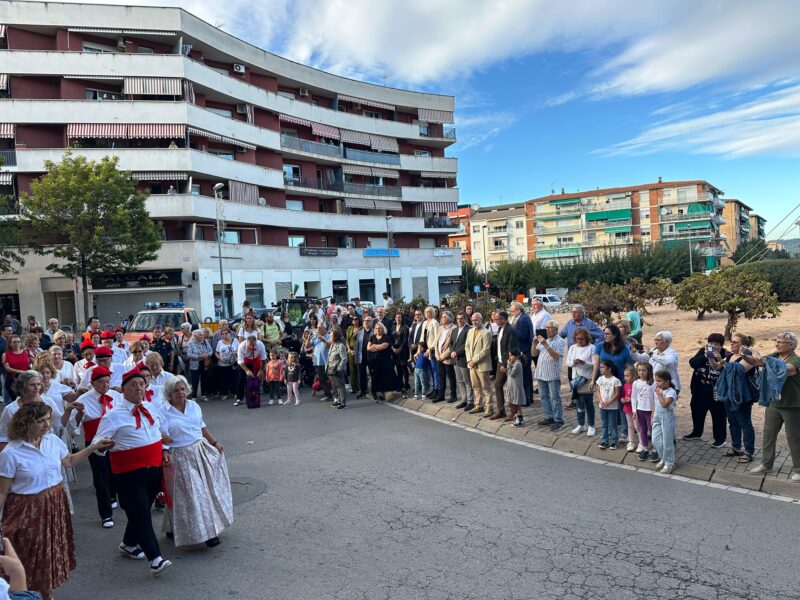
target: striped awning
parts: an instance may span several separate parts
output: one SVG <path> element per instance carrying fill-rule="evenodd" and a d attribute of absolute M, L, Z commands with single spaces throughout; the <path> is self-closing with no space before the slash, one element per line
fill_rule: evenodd
<path fill-rule="evenodd" d="M 246 120 L 248 124 L 254 124 L 254 118 L 255 120 L 254 111 L 254 107 L 251 103 L 246 103 L 245 108 Z"/>
<path fill-rule="evenodd" d="M 128 138 L 128 124 L 121 124 L 117 123 L 113 124 L 91 123 L 73 123 L 67 125 L 66 133 L 68 138 Z"/>
<path fill-rule="evenodd" d="M 425 178 L 435 178 L 448 179 L 452 179 L 456 178 L 456 173 L 450 172 L 432 172 L 422 171 L 421 176 Z"/>
<path fill-rule="evenodd" d="M 182 124 L 130 124 L 128 127 L 128 137 L 133 138 L 140 138 L 183 139 L 185 136 L 186 126 Z"/>
<path fill-rule="evenodd" d="M 256 146 L 231 138 L 208 132 L 192 127 L 187 127 L 187 131 L 191 134 L 193 134 L 205 137 L 210 140 L 217 141 L 228 144 L 239 146 L 249 150 L 255 150 Z"/>
<path fill-rule="evenodd" d="M 374 210 L 374 200 L 366 199 L 361 199 L 345 198 L 345 206 L 348 208 L 367 209 Z"/>
<path fill-rule="evenodd" d="M 0 185 L 4 186 L 13 185 L 13 174 L 10 172 L 0 172 Z"/>
<path fill-rule="evenodd" d="M 158 77 L 124 77 L 123 93 L 131 95 L 149 95 L 182 96 L 182 79 L 178 78 Z"/>
<path fill-rule="evenodd" d="M 346 95 L 339 95 L 338 98 L 340 100 L 346 101 L 372 107 L 379 108 L 391 111 L 396 111 L 396 106 L 376 101 L 354 97 Z"/>
<path fill-rule="evenodd" d="M 373 167 L 371 168 L 373 176 L 377 177 L 381 177 L 395 179 L 399 179 L 399 173 L 397 170 Z"/>
<path fill-rule="evenodd" d="M 424 202 L 423 207 L 425 212 L 434 213 L 446 213 L 453 212 L 457 210 L 457 202 Z"/>
<path fill-rule="evenodd" d="M 382 151 L 399 152 L 399 147 L 396 139 L 377 135 L 370 134 L 370 145 L 372 149 Z"/>
<path fill-rule="evenodd" d="M 184 80 L 183 84 L 184 88 L 184 99 L 188 102 L 192 104 L 196 103 L 195 93 L 194 91 L 193 82 L 188 80 Z"/>
<path fill-rule="evenodd" d="M 279 120 L 285 122 L 305 126 L 311 127 L 313 125 L 310 121 L 297 117 L 291 115 L 279 114 Z"/>
<path fill-rule="evenodd" d="M 15 124 L 9 123 L 0 123 L 0 138 L 15 138 Z"/>
<path fill-rule="evenodd" d="M 421 108 L 418 111 L 418 117 L 420 121 L 425 121 L 431 123 L 454 123 L 454 116 L 453 112 Z"/>
<path fill-rule="evenodd" d="M 312 133 L 315 135 L 331 139 L 340 139 L 341 135 L 339 129 L 329 125 L 311 122 Z"/>
<path fill-rule="evenodd" d="M 133 172 L 132 176 L 140 181 L 182 181 L 188 179 L 188 174 L 185 172 L 168 172 Z"/>
<path fill-rule="evenodd" d="M 370 167 L 355 165 L 346 164 L 342 166 L 343 173 L 353 175 L 372 176 L 372 170 Z"/>
<path fill-rule="evenodd" d="M 341 141 L 344 142 L 362 145 L 366 146 L 370 146 L 370 136 L 365 133 L 343 129 L 341 132 Z"/>
<path fill-rule="evenodd" d="M 396 211 L 402 211 L 402 203 L 398 201 L 384 200 L 374 200 L 375 209 L 383 210 Z"/>
<path fill-rule="evenodd" d="M 229 180 L 229 200 L 235 202 L 254 205 L 258 204 L 259 192 L 258 186 L 238 181 Z"/>
<path fill-rule="evenodd" d="M 72 74 L 68 75 L 64 75 L 63 79 L 90 80 L 115 81 L 123 81 L 125 77 L 119 76 L 97 75 L 91 75 Z"/>
<path fill-rule="evenodd" d="M 111 34 L 124 35 L 122 34 L 133 35 L 169 36 L 176 36 L 176 32 L 172 31 L 158 30 L 136 29 L 122 29 L 114 28 L 92 27 L 69 27 L 68 32 L 90 33 Z"/>
<path fill-rule="evenodd" d="M 7 90 L 8 86 L 9 76 L 8 74 L 0 74 L 0 91 L 3 91 Z"/>

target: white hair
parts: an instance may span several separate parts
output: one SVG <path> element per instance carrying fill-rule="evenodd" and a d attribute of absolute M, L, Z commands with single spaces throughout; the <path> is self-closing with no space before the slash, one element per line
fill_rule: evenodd
<path fill-rule="evenodd" d="M 547 322 L 548 327 L 549 326 L 552 326 L 559 330 L 560 326 L 558 322 L 554 320 L 551 320 Z"/>
<path fill-rule="evenodd" d="M 183 383 L 187 391 L 187 395 L 191 392 L 191 387 L 189 383 L 186 378 L 182 375 L 177 375 L 170 378 L 164 383 L 163 390 L 164 397 L 169 401 L 175 387 L 179 383 Z"/>
<path fill-rule="evenodd" d="M 655 338 L 659 338 L 659 337 L 669 345 L 673 342 L 673 337 L 670 331 L 660 331 L 656 333 Z"/>
<path fill-rule="evenodd" d="M 571 311 L 572 311 L 576 310 L 585 315 L 586 311 L 584 306 L 579 304 L 573 304 L 571 307 Z"/>
<path fill-rule="evenodd" d="M 792 348 L 796 348 L 798 345 L 798 339 L 797 335 L 789 331 L 778 334 L 777 339 L 781 339 L 788 340 L 792 346 Z"/>

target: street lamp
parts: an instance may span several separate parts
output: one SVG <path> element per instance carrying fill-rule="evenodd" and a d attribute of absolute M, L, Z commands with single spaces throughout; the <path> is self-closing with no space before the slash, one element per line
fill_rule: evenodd
<path fill-rule="evenodd" d="M 488 270 L 487 247 L 488 239 L 487 232 L 488 226 L 484 224 L 481 227 L 482 233 L 483 259 L 484 273 L 484 288 L 488 290 Z"/>
<path fill-rule="evenodd" d="M 387 240 L 387 247 L 388 245 L 387 254 L 389 274 L 388 287 L 387 291 L 390 298 L 393 298 L 392 291 L 392 269 L 391 264 L 392 242 L 390 227 L 391 215 L 385 215 L 386 222 Z"/>
<path fill-rule="evenodd" d="M 227 319 L 225 300 L 224 280 L 223 271 L 222 253 L 223 219 L 223 207 L 221 195 L 221 190 L 225 187 L 224 183 L 220 182 L 213 186 L 213 190 L 216 204 L 216 220 L 217 238 L 219 266 L 220 284 L 221 318 Z"/>

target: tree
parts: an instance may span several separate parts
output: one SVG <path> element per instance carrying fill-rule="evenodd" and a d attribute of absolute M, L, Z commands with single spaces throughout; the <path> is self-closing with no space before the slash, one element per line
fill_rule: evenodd
<path fill-rule="evenodd" d="M 735 263 L 747 263 L 765 260 L 786 259 L 791 258 L 790 252 L 783 250 L 776 250 L 768 249 L 765 241 L 761 239 L 753 239 L 738 245 L 731 258 Z"/>
<path fill-rule="evenodd" d="M 527 296 L 528 286 L 530 282 L 529 271 L 529 263 L 525 261 L 514 260 L 495 263 L 492 267 L 490 274 L 490 282 L 501 291 L 508 292 L 509 297 L 513 299 L 518 293 L 523 293 Z"/>
<path fill-rule="evenodd" d="M 479 272 L 473 263 L 469 261 L 462 261 L 462 272 L 460 288 L 461 292 L 471 293 L 475 285 L 483 286 L 484 281 L 484 277 L 483 273 Z"/>
<path fill-rule="evenodd" d="M 696 274 L 677 285 L 675 300 L 678 309 L 698 311 L 698 319 L 706 312 L 718 312 L 727 314 L 727 321 L 725 329 L 725 339 L 729 340 L 740 318 L 752 319 L 778 316 L 780 312 L 778 297 L 772 290 L 772 285 L 767 279 L 757 272 L 729 268 L 725 268 L 714 272 L 707 276 Z"/>
<path fill-rule="evenodd" d="M 0 249 L 0 273 L 9 273 L 18 271 L 20 267 L 24 266 L 25 258 L 25 250 L 21 244 L 20 227 L 20 219 L 12 218 L 2 218 L 14 214 L 17 210 L 17 203 L 14 197 L 10 195 L 0 195 Z M 0 168 L 4 163 L 4 158 L 0 155 Z"/>
<path fill-rule="evenodd" d="M 90 277 L 106 272 L 130 271 L 145 261 L 154 260 L 160 247 L 159 227 L 149 218 L 145 204 L 147 194 L 136 190 L 136 181 L 117 168 L 118 158 L 107 156 L 97 162 L 67 152 L 60 162 L 45 161 L 46 174 L 31 183 L 31 195 L 23 194 L 20 208 L 24 230 L 30 233 L 30 246 L 37 254 L 51 256 L 56 260 L 46 267 L 50 271 L 71 278 L 80 277 L 83 285 L 84 317 L 88 320 L 89 313 L 88 294 L 88 281 Z"/>

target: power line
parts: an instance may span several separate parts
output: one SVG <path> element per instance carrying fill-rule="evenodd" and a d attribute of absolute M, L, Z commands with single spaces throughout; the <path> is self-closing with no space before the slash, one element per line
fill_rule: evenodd
<path fill-rule="evenodd" d="M 746 264 L 750 262 L 753 262 L 761 260 L 770 250 L 768 246 L 758 252 L 757 256 L 752 257 L 746 261 L 737 263 L 737 265 L 741 265 Z M 793 221 L 784 231 L 780 234 L 779 239 L 783 238 L 786 235 L 795 227 L 795 225 Z M 772 233 L 772 232 L 773 231 L 769 232 Z M 797 206 L 795 209 L 796 210 Z"/>
<path fill-rule="evenodd" d="M 799 203 L 788 213 L 767 233 L 766 237 L 771 236 L 774 231 L 791 215 L 800 208 L 800 203 Z M 753 252 L 759 252 L 756 246 L 753 246 L 749 251 L 736 262 L 736 265 L 745 264 L 753 259 L 744 260 Z M 794 227 L 794 223 L 792 223 L 788 229 L 778 237 L 782 238 L 790 229 Z M 766 252 L 763 253 L 762 256 L 766 254 Z"/>

